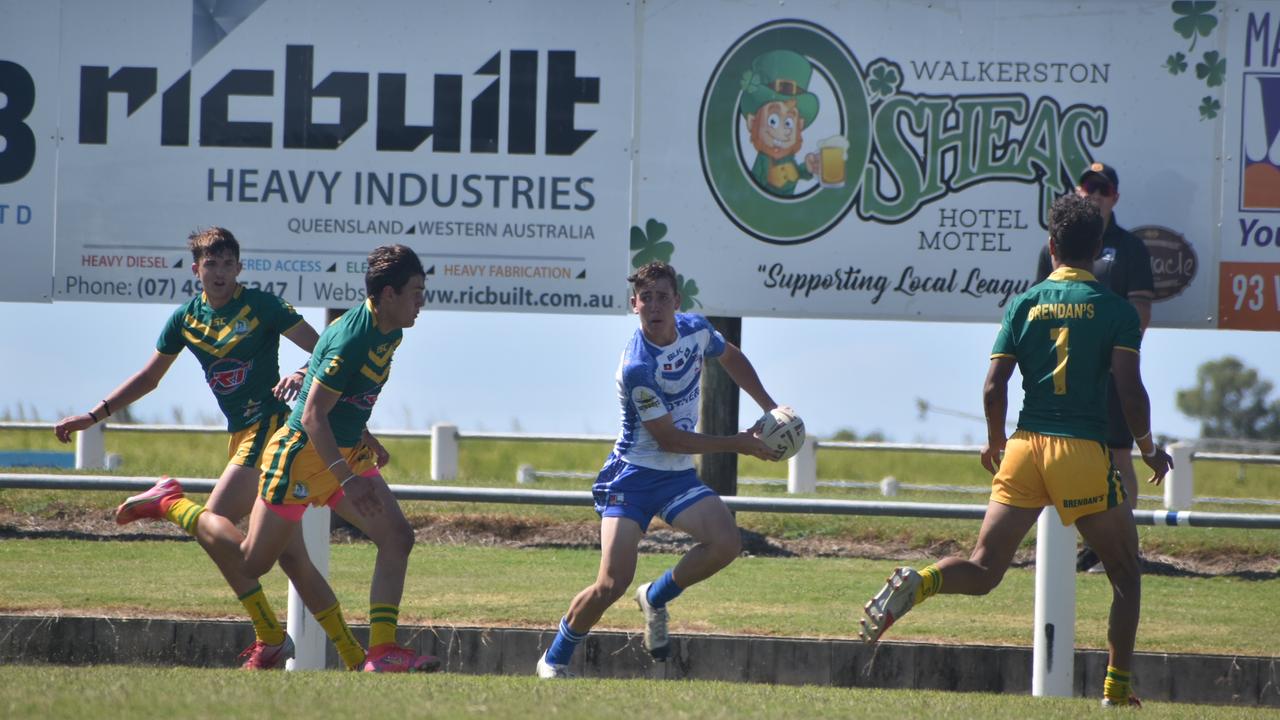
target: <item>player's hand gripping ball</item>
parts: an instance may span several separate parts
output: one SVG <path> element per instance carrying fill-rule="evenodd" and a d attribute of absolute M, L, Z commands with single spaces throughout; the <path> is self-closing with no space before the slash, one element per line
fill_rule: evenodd
<path fill-rule="evenodd" d="M 778 461 L 786 460 L 794 456 L 803 444 L 805 437 L 805 429 L 803 421 L 789 406 L 779 406 L 768 412 L 760 419 L 762 424 L 760 435 L 762 441 L 779 452 Z"/>

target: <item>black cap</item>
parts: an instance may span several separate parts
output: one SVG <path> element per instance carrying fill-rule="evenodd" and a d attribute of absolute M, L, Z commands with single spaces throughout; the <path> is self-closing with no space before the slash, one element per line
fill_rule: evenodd
<path fill-rule="evenodd" d="M 1078 184 L 1083 184 L 1090 176 L 1099 176 L 1107 181 L 1114 187 L 1118 188 L 1118 176 L 1114 168 L 1101 162 L 1093 162 L 1079 177 Z"/>

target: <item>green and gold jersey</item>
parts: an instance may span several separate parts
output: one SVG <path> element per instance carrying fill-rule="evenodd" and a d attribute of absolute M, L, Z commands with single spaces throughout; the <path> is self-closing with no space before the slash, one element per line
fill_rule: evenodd
<path fill-rule="evenodd" d="M 1139 351 L 1141 336 L 1139 317 L 1131 303 L 1098 284 L 1091 272 L 1063 266 L 1016 298 L 1007 309 L 991 357 L 1015 357 L 1023 379 L 1024 401 L 1017 428 L 1047 434 L 1106 442 L 1107 424 L 1107 385 L 1113 349 Z"/>
<path fill-rule="evenodd" d="M 236 432 L 252 425 L 263 418 L 287 410 L 287 405 L 273 396 L 272 391 L 279 380 L 278 352 L 280 336 L 304 320 L 295 309 L 276 295 L 239 285 L 227 305 L 214 310 L 203 293 L 179 307 L 169 318 L 156 344 L 156 351 L 173 356 L 188 348 L 196 356 L 206 375 L 206 380 L 227 420 L 229 432 Z"/>
<path fill-rule="evenodd" d="M 302 423 L 303 411 L 313 383 L 317 382 L 341 396 L 327 417 L 339 447 L 354 447 L 359 441 L 379 395 L 388 378 L 392 356 L 402 339 L 402 331 L 398 329 L 384 335 L 377 327 L 375 310 L 369 300 L 360 305 L 348 311 L 323 332 L 312 354 L 301 393 L 288 422 L 289 427 L 305 433 Z"/>

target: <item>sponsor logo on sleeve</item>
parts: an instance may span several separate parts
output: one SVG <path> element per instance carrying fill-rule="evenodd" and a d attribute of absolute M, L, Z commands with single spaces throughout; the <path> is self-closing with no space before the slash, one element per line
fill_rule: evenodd
<path fill-rule="evenodd" d="M 634 390 L 632 396 L 634 402 L 638 411 L 644 412 L 661 406 L 661 400 L 650 389 L 641 387 Z"/>

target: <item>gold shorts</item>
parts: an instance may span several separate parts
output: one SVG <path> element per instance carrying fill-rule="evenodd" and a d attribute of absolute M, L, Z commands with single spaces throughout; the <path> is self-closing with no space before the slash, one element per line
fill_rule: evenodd
<path fill-rule="evenodd" d="M 288 412 L 282 412 L 265 418 L 254 424 L 231 435 L 228 447 L 229 464 L 256 468 L 260 465 L 264 449 L 277 430 L 286 423 Z"/>
<path fill-rule="evenodd" d="M 1111 463 L 1109 451 L 1102 442 L 1018 430 L 1008 441 L 1000 466 L 993 480 L 991 500 L 1010 506 L 1022 508 L 1039 508 L 1054 504 L 1064 525 L 1070 526 L 1079 518 L 1125 504 L 1126 498 L 1119 474 Z"/>
<path fill-rule="evenodd" d="M 325 463 L 303 433 L 286 426 L 280 428 L 270 440 L 262 461 L 259 494 L 267 503 L 279 505 L 300 504 L 324 505 L 334 493 L 340 489 L 340 482 L 327 468 Z M 364 475 L 377 472 L 374 454 L 367 446 L 362 444 L 352 447 L 339 449 L 354 473 Z"/>

